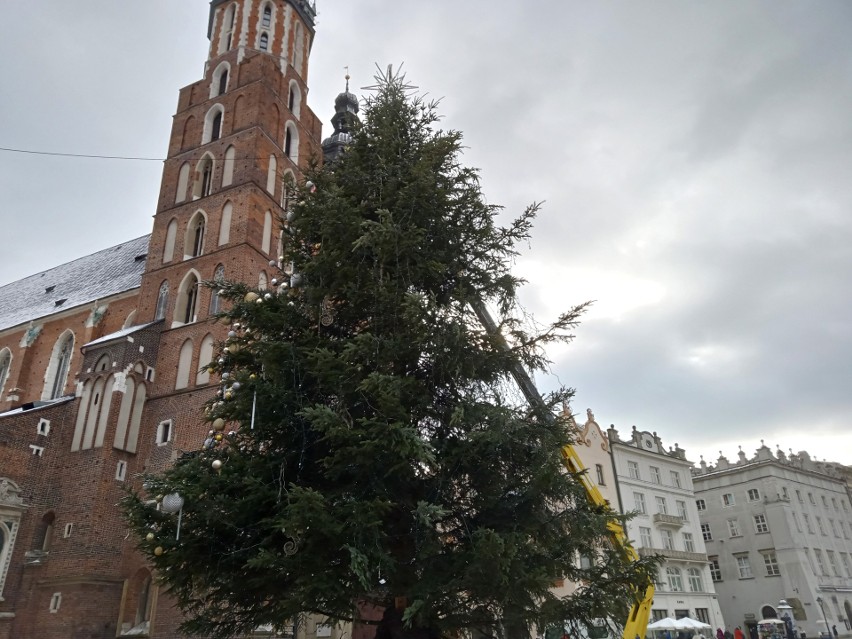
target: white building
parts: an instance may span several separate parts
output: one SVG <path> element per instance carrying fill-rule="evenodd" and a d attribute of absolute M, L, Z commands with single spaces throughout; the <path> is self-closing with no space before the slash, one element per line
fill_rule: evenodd
<path fill-rule="evenodd" d="M 758 619 L 779 616 L 779 600 L 785 599 L 792 608 L 796 631 L 814 638 L 835 626 L 841 634 L 849 630 L 852 617 L 852 508 L 844 479 L 834 465 L 815 461 L 803 452 L 787 455 L 779 450 L 774 454 L 764 444 L 750 460 L 742 450 L 734 464 L 721 455 L 714 467 L 702 461 L 693 478 L 704 540 L 708 551 L 713 579 L 723 613 L 730 624 L 753 628 Z"/>
<path fill-rule="evenodd" d="M 711 577 L 694 496 L 691 470 L 692 464 L 676 443 L 673 450 L 666 451 L 656 433 L 638 431 L 634 425 L 630 438 L 622 441 L 613 427 L 608 432 L 617 482 L 621 511 L 637 513 L 627 526 L 629 536 L 640 555 L 663 555 L 666 559 L 661 567 L 652 609 L 652 619 L 691 617 L 710 624 L 713 629 L 726 627 Z"/>

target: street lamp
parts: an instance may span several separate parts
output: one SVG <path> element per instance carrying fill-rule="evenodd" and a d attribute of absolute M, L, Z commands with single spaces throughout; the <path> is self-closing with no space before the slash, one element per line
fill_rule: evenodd
<path fill-rule="evenodd" d="M 829 637 L 831 636 L 824 607 L 824 600 L 818 596 L 816 600 L 822 612 L 825 628 L 826 636 Z M 822 633 L 819 634 L 822 636 Z"/>
<path fill-rule="evenodd" d="M 781 618 L 785 623 L 787 639 L 795 639 L 795 630 L 793 625 L 792 614 L 793 607 L 789 605 L 785 599 L 781 599 L 778 606 L 779 613 Z"/>

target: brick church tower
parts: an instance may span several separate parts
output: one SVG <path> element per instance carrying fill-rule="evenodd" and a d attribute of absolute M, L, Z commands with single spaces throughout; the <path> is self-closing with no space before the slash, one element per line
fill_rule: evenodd
<path fill-rule="evenodd" d="M 207 432 L 202 408 L 219 387 L 205 367 L 228 328 L 211 320 L 221 304 L 216 292 L 202 283 L 227 278 L 265 289 L 280 250 L 279 222 L 288 204 L 289 185 L 301 179 L 300 166 L 322 161 L 321 124 L 305 102 L 316 9 L 307 0 L 211 0 L 208 27 L 209 53 L 203 78 L 180 91 L 151 236 L 104 251 L 0 289 L 10 295 L 38 276 L 35 286 L 55 297 L 59 292 L 44 284 L 63 268 L 83 280 L 103 265 L 111 286 L 91 295 L 94 305 L 65 315 L 33 316 L 9 318 L 7 342 L 0 341 L 0 388 L 19 408 L 0 415 L 0 581 L 0 639 L 101 639 L 124 636 L 175 638 L 180 615 L 166 593 L 160 592 L 116 508 L 126 487 L 138 485 L 140 473 L 163 470 L 183 452 L 198 450 Z M 118 289 L 112 258 L 124 260 L 129 284 Z M 31 392 L 43 361 L 47 367 L 41 400 Z"/>

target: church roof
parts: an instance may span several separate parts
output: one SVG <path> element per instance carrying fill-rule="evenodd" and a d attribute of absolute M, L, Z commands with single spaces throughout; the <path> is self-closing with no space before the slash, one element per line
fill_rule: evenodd
<path fill-rule="evenodd" d="M 0 331 L 43 318 L 60 312 L 139 287 L 144 270 L 150 235 L 146 235 L 109 248 L 0 287 Z"/>

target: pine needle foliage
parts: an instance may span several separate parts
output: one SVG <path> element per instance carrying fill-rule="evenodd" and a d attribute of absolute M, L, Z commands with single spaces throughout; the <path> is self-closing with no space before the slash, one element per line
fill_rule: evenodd
<path fill-rule="evenodd" d="M 520 244 L 527 241 L 538 206 L 532 205 L 507 227 L 497 224 L 498 207 L 485 203 L 476 171 L 461 164 L 461 134 L 439 130 L 436 105 L 411 94 L 399 76 L 386 75 L 368 99 L 352 145 L 337 163 L 308 172 L 309 185 L 299 185 L 273 290 L 256 292 L 238 283 L 215 284 L 231 305 L 223 315 L 233 327 L 210 369 L 222 378 L 221 396 L 209 404 L 205 419 L 223 430 L 161 475 L 146 477 L 143 490 L 126 498 L 124 507 L 141 549 L 186 615 L 185 632 L 218 638 L 248 633 L 264 623 L 279 628 L 310 612 L 335 621 L 356 619 L 371 606 L 386 610 L 376 637 L 527 636 L 530 626 L 579 628 L 596 620 L 621 620 L 653 571 L 653 561 L 630 562 L 610 541 L 606 526 L 613 513 L 589 503 L 579 480 L 564 469 L 559 451 L 572 437 L 564 422 L 536 415 L 514 389 L 509 370 L 517 358 L 530 370 L 544 370 L 548 343 L 567 341 L 583 307 L 572 308 L 542 330 L 528 331 L 515 296 L 521 282 L 509 270 Z M 498 311 L 511 350 L 502 349 L 479 325 L 469 304 L 482 298 Z M 173 492 L 185 498 L 178 540 L 176 516 L 156 509 L 149 500 Z M 575 595 L 557 599 L 550 589 L 560 579 L 579 584 Z M 552 411 L 571 399 L 569 388 L 545 397 Z M 591 568 L 580 568 L 580 555 L 596 557 Z"/>

